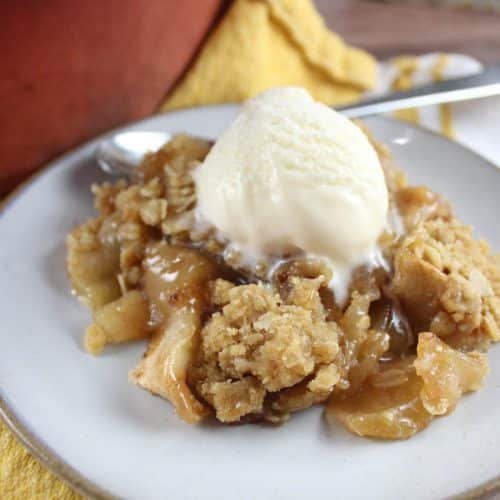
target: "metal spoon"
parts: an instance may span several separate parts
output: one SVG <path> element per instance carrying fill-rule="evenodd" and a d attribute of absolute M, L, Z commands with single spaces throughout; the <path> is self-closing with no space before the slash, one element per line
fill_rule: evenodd
<path fill-rule="evenodd" d="M 431 84 L 407 91 L 392 93 L 349 106 L 337 107 L 336 110 L 350 118 L 359 118 L 393 111 L 401 109 L 474 99 L 496 95 L 500 95 L 500 64 L 491 66 L 480 73 L 475 75 Z M 158 131 L 122 132 L 103 140 L 97 147 L 95 157 L 102 169 L 109 174 L 129 175 L 134 167 L 138 164 L 145 153 L 158 150 L 161 146 L 171 139 L 170 133 Z"/>
<path fill-rule="evenodd" d="M 122 132 L 101 141 L 96 148 L 95 158 L 103 171 L 109 174 L 120 175 L 129 175 L 134 167 L 138 165 L 143 156 L 148 152 L 156 151 L 172 138 L 170 133 L 158 131 L 130 131 L 128 132 Z"/>

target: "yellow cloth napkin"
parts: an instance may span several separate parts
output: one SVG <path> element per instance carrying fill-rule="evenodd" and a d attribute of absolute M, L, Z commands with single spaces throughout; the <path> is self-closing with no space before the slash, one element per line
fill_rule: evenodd
<path fill-rule="evenodd" d="M 330 104 L 338 104 L 356 100 L 365 91 L 373 87 L 376 75 L 376 61 L 364 51 L 347 46 L 341 38 L 327 29 L 321 17 L 310 0 L 236 0 L 221 23 L 210 36 L 191 69 L 162 106 L 161 110 L 169 110 L 188 106 L 242 101 L 268 88 L 283 85 L 296 85 L 304 87 L 317 99 Z"/>
<path fill-rule="evenodd" d="M 11 500 L 34 500 L 51 499 L 74 500 L 83 498 L 74 492 L 65 483 L 61 481 L 39 463 L 14 437 L 0 420 L 0 499 Z"/>
<path fill-rule="evenodd" d="M 336 104 L 355 100 L 375 83 L 376 64 L 372 57 L 363 51 L 348 46 L 336 35 L 329 31 L 310 0 L 236 0 L 204 46 L 193 66 L 162 107 L 163 110 L 203 104 L 241 101 L 269 87 L 284 85 L 299 85 L 308 89 L 315 98 L 331 104 Z M 82 498 L 40 465 L 15 439 L 0 421 L 0 499 L 18 500 L 35 499 L 75 499 Z"/>

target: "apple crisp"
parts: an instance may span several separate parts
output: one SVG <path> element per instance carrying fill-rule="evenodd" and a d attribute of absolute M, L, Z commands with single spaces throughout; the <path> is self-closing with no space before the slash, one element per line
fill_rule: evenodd
<path fill-rule="evenodd" d="M 97 355 L 109 344 L 145 339 L 149 346 L 129 377 L 133 383 L 172 402 L 179 416 L 191 424 L 212 415 L 222 422 L 285 422 L 293 412 L 321 403 L 325 404 L 327 421 L 339 421 L 357 435 L 391 439 L 407 438 L 429 425 L 433 418 L 453 412 L 463 394 L 480 388 L 489 369 L 485 353 L 491 343 L 500 340 L 500 260 L 483 241 L 475 241 L 469 228 L 456 219 L 449 204 L 426 187 L 410 187 L 384 147 L 373 142 L 383 166 L 390 197 L 390 224 L 379 240 L 380 262 L 358 267 L 353 273 L 347 302 L 340 302 L 328 285 L 334 272 L 324 262 L 306 255 L 288 254 L 250 263 L 212 228 L 197 223 L 195 216 L 196 194 L 191 173 L 210 151 L 211 143 L 179 134 L 156 153 L 147 155 L 131 180 L 92 186 L 99 215 L 76 228 L 68 236 L 68 271 L 75 293 L 92 310 L 93 319 L 85 334 L 85 349 Z"/>

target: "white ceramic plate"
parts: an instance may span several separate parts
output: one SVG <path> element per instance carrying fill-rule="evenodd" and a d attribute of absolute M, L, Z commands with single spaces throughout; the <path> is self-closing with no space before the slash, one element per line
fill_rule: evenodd
<path fill-rule="evenodd" d="M 81 491 L 92 496 L 113 496 L 137 499 L 289 499 L 374 498 L 393 499 L 444 498 L 476 489 L 474 495 L 496 485 L 500 469 L 500 345 L 490 350 L 491 371 L 484 389 L 463 399 L 452 416 L 435 420 L 430 427 L 407 442 L 383 442 L 355 437 L 339 427 L 330 428 L 323 422 L 319 406 L 296 415 L 283 427 L 202 425 L 190 426 L 176 417 L 170 404 L 128 383 L 127 373 L 140 357 L 144 345 L 136 344 L 109 349 L 98 359 L 84 353 L 81 344 L 83 331 L 91 316 L 71 295 L 65 272 L 65 233 L 93 213 L 89 184 L 104 178 L 92 159 L 96 140 L 57 161 L 7 202 L 0 215 L 0 412 L 14 431 L 47 465 Z M 390 146 L 398 163 L 408 172 L 411 182 L 427 184 L 451 200 L 462 219 L 475 226 L 479 235 L 488 239 L 496 250 L 500 249 L 499 213 L 500 171 L 483 159 L 453 143 L 421 129 L 392 120 L 380 118 L 367 120 L 376 137 Z M 216 137 L 235 115 L 235 106 L 192 109 L 155 117 L 129 127 L 133 129 L 158 128 L 174 132 L 183 131 L 201 136 Z"/>

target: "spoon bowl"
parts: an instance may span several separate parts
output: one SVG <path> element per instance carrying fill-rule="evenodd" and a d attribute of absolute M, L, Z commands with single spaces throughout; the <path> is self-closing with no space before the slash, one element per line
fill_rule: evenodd
<path fill-rule="evenodd" d="M 139 164 L 143 156 L 147 153 L 156 151 L 172 138 L 171 133 L 156 131 L 130 131 L 117 134 L 100 142 L 96 150 L 95 156 L 98 163 L 104 172 L 114 175 L 130 175 L 133 168 Z"/>

